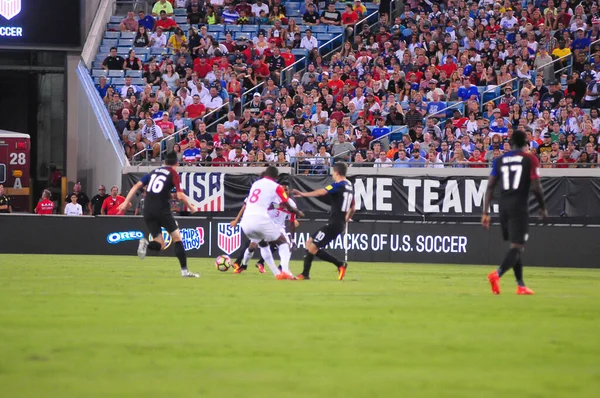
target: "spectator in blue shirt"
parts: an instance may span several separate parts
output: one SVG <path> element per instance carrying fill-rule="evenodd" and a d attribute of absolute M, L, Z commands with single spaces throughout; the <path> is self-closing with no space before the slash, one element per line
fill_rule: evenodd
<path fill-rule="evenodd" d="M 435 92 L 433 92 L 432 97 L 432 101 L 427 104 L 427 114 L 430 116 L 442 116 L 442 112 L 446 107 L 445 103 L 439 101 L 439 94 Z"/>
<path fill-rule="evenodd" d="M 398 158 L 394 161 L 394 168 L 406 168 L 410 167 L 410 163 L 409 165 L 410 160 L 408 159 L 407 154 L 405 150 L 401 150 L 397 152 L 397 154 Z"/>
<path fill-rule="evenodd" d="M 577 30 L 576 37 L 573 41 L 572 44 L 572 48 L 574 52 L 578 50 L 583 50 L 587 51 L 590 45 L 590 39 L 586 37 L 585 38 L 585 33 L 583 29 L 581 28 Z"/>
<path fill-rule="evenodd" d="M 477 87 L 472 85 L 471 86 L 470 78 L 466 77 L 462 80 L 464 85 L 459 88 L 457 94 L 460 101 L 465 101 L 472 98 L 473 99 L 478 100 L 479 94 Z"/>
<path fill-rule="evenodd" d="M 425 167 L 426 160 L 421 156 L 420 150 L 415 148 L 412 153 L 413 155 L 409 162 L 409 166 L 412 167 L 418 167 L 422 168 Z"/>
<path fill-rule="evenodd" d="M 143 11 L 139 11 L 138 14 L 139 18 L 138 21 L 138 25 L 140 26 L 144 26 L 146 30 L 146 31 L 150 31 L 150 32 L 154 30 L 155 20 L 151 15 L 146 15 Z"/>
<path fill-rule="evenodd" d="M 372 131 L 372 133 L 373 139 L 377 139 L 385 135 L 390 133 L 390 129 L 389 128 L 384 126 L 385 120 L 384 122 L 384 118 L 381 117 L 377 119 L 377 127 L 375 127 Z"/>

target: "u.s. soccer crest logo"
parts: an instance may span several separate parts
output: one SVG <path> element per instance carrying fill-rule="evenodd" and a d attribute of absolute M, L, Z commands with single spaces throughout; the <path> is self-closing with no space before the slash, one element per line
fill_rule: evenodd
<path fill-rule="evenodd" d="M 220 249 L 228 255 L 230 255 L 237 250 L 238 250 L 241 245 L 241 230 L 239 225 L 235 227 L 230 226 L 229 223 L 218 223 L 218 238 L 217 236 L 218 248 Z"/>
<path fill-rule="evenodd" d="M 1 15 L 8 20 L 10 20 L 21 12 L 21 0 L 0 0 L 0 15 Z"/>

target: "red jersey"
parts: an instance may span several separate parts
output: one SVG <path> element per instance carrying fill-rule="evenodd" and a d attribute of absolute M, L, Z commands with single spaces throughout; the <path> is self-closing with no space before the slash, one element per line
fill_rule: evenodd
<path fill-rule="evenodd" d="M 122 215 L 124 214 L 119 212 L 118 208 L 125 200 L 124 196 L 118 195 L 114 198 L 111 196 L 105 199 L 102 205 L 102 210 L 104 210 L 106 215 Z"/>
<path fill-rule="evenodd" d="M 358 15 L 356 12 L 352 11 L 353 12 L 344 12 L 341 17 L 342 21 L 342 24 L 354 24 L 359 21 L 358 20 Z"/>
<path fill-rule="evenodd" d="M 39 201 L 34 211 L 38 214 L 53 214 L 54 206 L 54 202 L 48 199 L 44 199 L 40 201 Z"/>
<path fill-rule="evenodd" d="M 156 122 L 156 125 L 160 127 L 163 132 L 167 129 L 171 129 L 174 133 L 174 124 L 172 123 L 173 122 L 160 120 L 161 121 Z"/>
<path fill-rule="evenodd" d="M 186 111 L 188 114 L 188 118 L 192 118 L 193 119 L 197 118 L 201 116 L 203 112 L 206 112 L 206 108 L 204 104 L 201 103 L 195 104 L 192 103 L 186 107 Z"/>
<path fill-rule="evenodd" d="M 332 94 L 335 95 L 342 91 L 344 86 L 344 82 L 338 79 L 337 81 L 330 80 L 327 84 L 330 89 L 332 90 Z"/>
<path fill-rule="evenodd" d="M 195 62 L 194 60 L 194 64 L 193 71 L 197 73 L 199 78 L 205 78 L 208 73 L 212 71 L 212 65 L 208 62 L 207 62 L 203 64 L 198 60 L 201 58 L 196 58 Z"/>
<path fill-rule="evenodd" d="M 295 58 L 294 54 L 290 53 L 282 53 L 281 55 L 284 60 L 284 63 L 286 67 L 290 66 L 291 65 L 295 62 Z"/>
<path fill-rule="evenodd" d="M 172 19 L 167 17 L 166 19 L 158 19 L 155 24 L 155 31 L 157 27 L 162 27 L 164 31 L 165 30 L 168 30 L 172 28 L 177 27 L 177 23 Z"/>

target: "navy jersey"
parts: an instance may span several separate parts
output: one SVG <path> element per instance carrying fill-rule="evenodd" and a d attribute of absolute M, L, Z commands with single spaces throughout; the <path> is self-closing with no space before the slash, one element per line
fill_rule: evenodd
<path fill-rule="evenodd" d="M 539 178 L 539 161 L 535 156 L 519 151 L 510 151 L 493 161 L 491 175 L 499 179 L 500 193 L 500 206 L 508 209 L 528 211 L 529 193 L 532 180 Z"/>
<path fill-rule="evenodd" d="M 351 208 L 354 201 L 354 195 L 353 186 L 351 182 L 347 180 L 343 180 L 339 182 L 334 182 L 334 183 L 325 187 L 331 199 L 331 207 L 329 223 L 337 225 L 344 225 L 346 221 L 346 214 Z"/>
<path fill-rule="evenodd" d="M 146 187 L 146 195 L 144 207 L 144 214 L 148 213 L 165 212 L 170 212 L 170 193 L 173 188 L 178 192 L 181 192 L 179 175 L 177 173 L 173 168 L 165 166 L 156 169 L 143 177 L 141 181 Z"/>

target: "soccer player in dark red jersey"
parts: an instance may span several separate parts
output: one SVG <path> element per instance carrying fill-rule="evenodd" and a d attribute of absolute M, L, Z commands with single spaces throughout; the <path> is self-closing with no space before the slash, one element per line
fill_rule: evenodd
<path fill-rule="evenodd" d="M 119 211 L 125 211 L 128 207 L 137 190 L 145 186 L 146 192 L 143 217 L 152 237 L 151 243 L 143 237 L 140 241 L 138 249 L 138 255 L 141 259 L 145 258 L 147 249 L 158 251 L 164 250 L 165 246 L 162 234 L 162 226 L 170 234 L 174 245 L 175 254 L 180 263 L 182 277 L 196 277 L 200 276 L 187 270 L 187 258 L 177 223 L 172 214 L 169 201 L 171 197 L 170 193 L 173 188 L 177 193 L 177 199 L 183 202 L 192 213 L 196 212 L 195 206 L 189 202 L 188 197 L 181 191 L 179 175 L 176 170 L 178 160 L 176 152 L 168 152 L 165 159 L 165 166 L 157 168 L 145 176 L 132 187 L 125 200 L 119 207 Z"/>
<path fill-rule="evenodd" d="M 512 135 L 512 150 L 505 153 L 494 161 L 488 183 L 481 222 L 486 229 L 490 227 L 491 218 L 489 211 L 496 185 L 500 183 L 500 195 L 499 200 L 501 228 L 504 240 L 510 242 L 510 248 L 499 268 L 488 275 L 493 294 L 500 294 L 499 279 L 509 270 L 513 267 L 518 286 L 517 295 L 530 295 L 534 292 L 525 286 L 523 275 L 522 255 L 525 243 L 528 238 L 528 220 L 529 216 L 528 205 L 529 193 L 531 186 L 539 204 L 542 218 L 547 218 L 547 212 L 543 192 L 540 182 L 538 158 L 525 152 L 526 142 L 526 134 L 519 130 Z"/>

